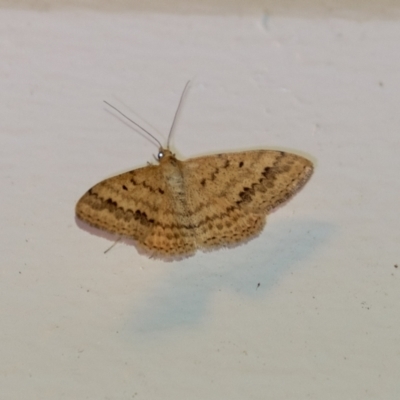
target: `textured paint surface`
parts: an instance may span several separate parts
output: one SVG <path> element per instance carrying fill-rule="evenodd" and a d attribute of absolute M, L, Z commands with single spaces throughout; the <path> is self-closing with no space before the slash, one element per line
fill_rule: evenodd
<path fill-rule="evenodd" d="M 338 400 L 399 400 L 400 356 L 400 231 L 399 226 L 400 172 L 400 76 L 399 61 L 400 25 L 397 19 L 381 19 L 378 13 L 360 21 L 306 16 L 287 18 L 271 13 L 266 21 L 261 14 L 234 16 L 115 13 L 71 12 L 38 12 L 4 9 L 0 11 L 0 78 L 1 82 L 0 177 L 1 262 L 0 275 L 0 398 L 8 400 L 34 399 L 113 400 L 205 400 Z M 180 160 L 203 155 L 268 148 L 312 157 L 316 171 L 302 192 L 269 216 L 267 229 L 245 246 L 198 254 L 173 264 L 139 255 L 132 246 L 119 244 L 104 256 L 113 235 L 74 221 L 74 204 L 85 191 L 100 180 L 146 165 L 158 148 L 109 113 L 102 100 L 108 100 L 141 122 L 150 121 L 164 143 L 182 86 L 189 79 L 194 80 L 171 145 Z"/>

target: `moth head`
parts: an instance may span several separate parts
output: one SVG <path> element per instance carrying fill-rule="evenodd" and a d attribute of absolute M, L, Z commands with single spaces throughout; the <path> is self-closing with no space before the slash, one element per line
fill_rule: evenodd
<path fill-rule="evenodd" d="M 159 151 L 157 155 L 157 159 L 159 162 L 164 161 L 171 158 L 175 158 L 175 155 L 168 149 L 167 149 L 160 147 Z"/>
<path fill-rule="evenodd" d="M 165 153 L 164 149 L 160 148 L 157 156 L 158 161 L 162 161 L 161 160 L 165 155 Z"/>

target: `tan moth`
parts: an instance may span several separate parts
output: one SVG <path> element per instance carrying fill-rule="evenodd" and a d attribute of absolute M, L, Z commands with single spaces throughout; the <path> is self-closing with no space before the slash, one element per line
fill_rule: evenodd
<path fill-rule="evenodd" d="M 158 165 L 150 165 L 127 172 L 100 182 L 83 195 L 76 205 L 76 214 L 78 218 L 97 228 L 134 239 L 139 247 L 148 251 L 151 255 L 161 257 L 176 257 L 192 255 L 198 249 L 205 250 L 238 244 L 258 234 L 264 227 L 267 215 L 275 208 L 292 197 L 309 179 L 313 171 L 313 163 L 306 158 L 287 152 L 271 150 L 259 150 L 218 154 L 180 161 L 170 150 L 169 142 L 181 102 L 188 84 L 185 85 L 165 148 L 159 142 Z M 144 131 L 156 140 L 149 132 Z"/>

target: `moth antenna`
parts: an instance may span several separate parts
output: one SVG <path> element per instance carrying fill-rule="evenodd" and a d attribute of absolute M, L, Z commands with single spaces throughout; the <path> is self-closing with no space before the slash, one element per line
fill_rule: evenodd
<path fill-rule="evenodd" d="M 174 128 L 177 117 L 186 91 L 191 81 L 189 80 L 186 84 L 181 95 L 180 100 L 178 104 L 177 110 L 176 110 L 175 114 L 171 127 L 168 137 L 167 142 L 167 149 L 169 149 L 170 141 L 171 136 Z"/>
<path fill-rule="evenodd" d="M 125 118 L 138 127 L 146 133 L 158 143 L 160 148 L 164 148 L 163 147 L 161 143 L 156 137 L 141 126 L 137 123 L 127 116 L 117 108 L 106 101 L 103 102 L 105 103 L 119 113 Z"/>

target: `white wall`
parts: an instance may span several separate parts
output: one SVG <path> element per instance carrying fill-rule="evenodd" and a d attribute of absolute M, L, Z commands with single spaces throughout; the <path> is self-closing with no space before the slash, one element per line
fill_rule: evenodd
<path fill-rule="evenodd" d="M 399 399 L 400 266 L 399 234 L 400 166 L 400 24 L 388 7 L 377 16 L 360 8 L 360 18 L 338 16 L 327 11 L 307 16 L 292 10 L 274 13 L 257 5 L 255 12 L 161 12 L 145 10 L 94 11 L 89 8 L 32 9 L 28 7 L 0 9 L 0 247 L 0 385 L 3 399 L 263 399 L 284 400 Z M 234 249 L 198 254 L 181 262 L 169 263 L 140 256 L 133 245 L 118 244 L 105 255 L 113 237 L 79 228 L 74 218 L 74 204 L 89 187 L 107 177 L 151 162 L 158 149 L 101 102 L 105 99 L 151 129 L 164 142 L 182 89 L 188 78 L 193 80 L 171 145 L 182 159 L 215 152 L 272 147 L 307 155 L 316 163 L 315 175 L 300 194 L 270 216 L 266 229 L 257 239 Z"/>

